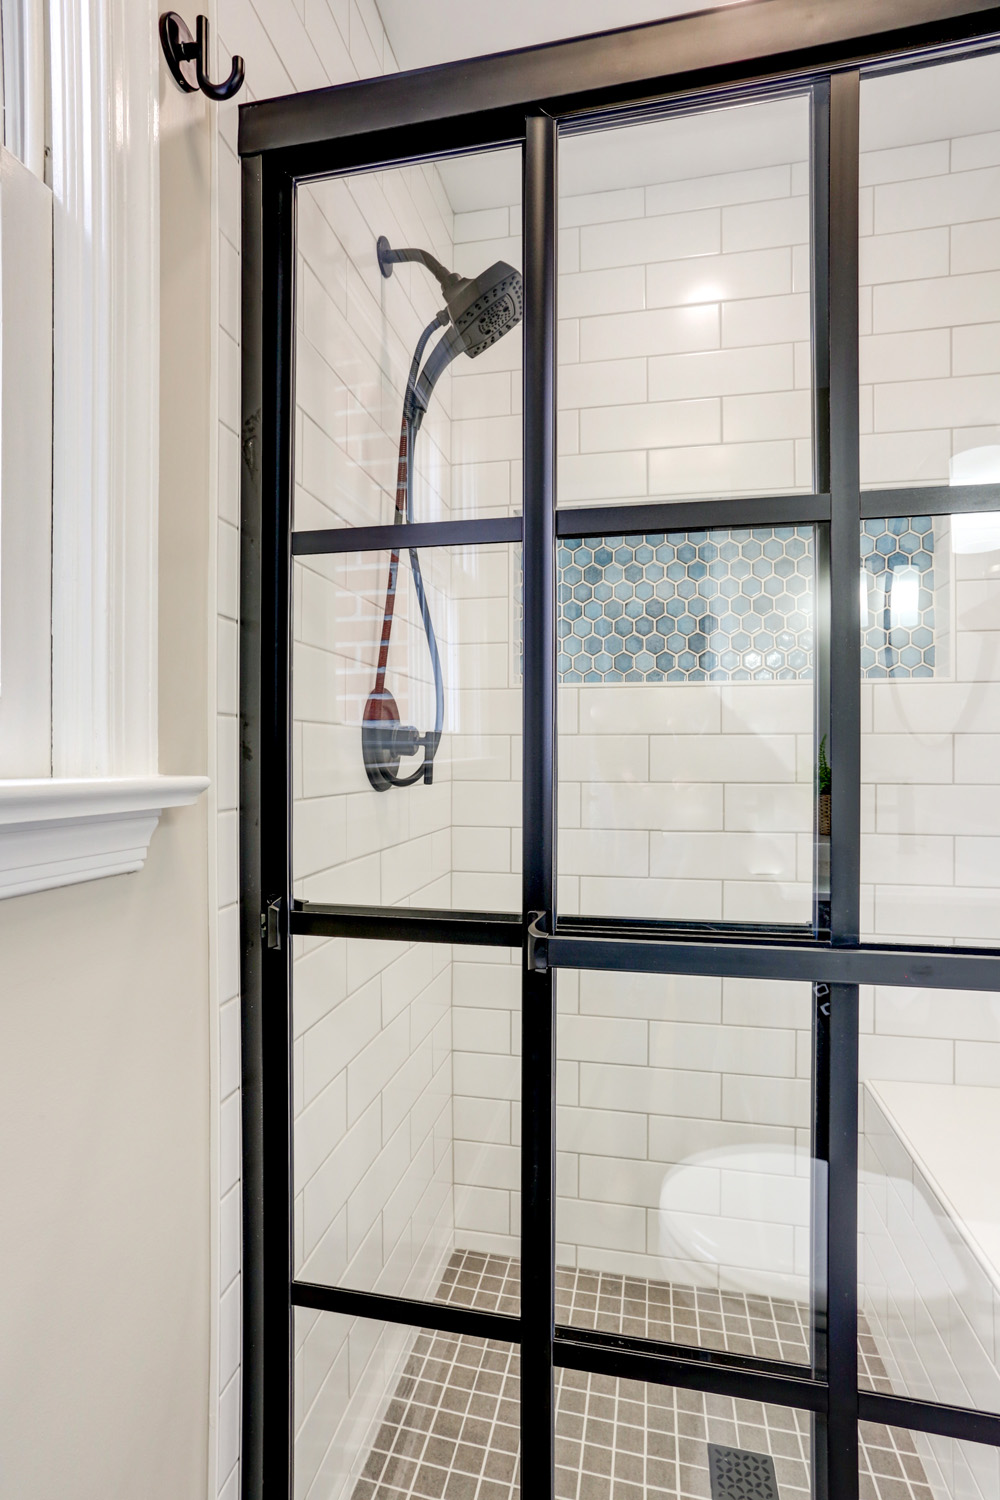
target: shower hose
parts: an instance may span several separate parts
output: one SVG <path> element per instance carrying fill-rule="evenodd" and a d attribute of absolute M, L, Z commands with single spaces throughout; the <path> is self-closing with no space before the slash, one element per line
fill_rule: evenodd
<path fill-rule="evenodd" d="M 421 360 L 428 341 L 435 330 L 450 321 L 447 311 L 443 311 L 424 329 L 416 346 L 409 373 L 401 423 L 395 499 L 394 525 L 413 522 L 413 479 L 416 439 L 423 413 L 415 400 L 416 383 Z M 435 696 L 435 726 L 419 741 L 424 747 L 424 762 L 406 777 L 385 769 L 382 775 L 395 786 L 404 787 L 423 779 L 428 783 L 432 782 L 433 762 L 443 731 L 444 709 L 444 689 L 439 651 L 418 555 L 416 549 L 408 549 L 411 571 L 432 668 Z M 386 701 L 385 680 L 395 607 L 399 560 L 399 547 L 391 550 L 375 681 L 372 697 L 377 701 Z"/>

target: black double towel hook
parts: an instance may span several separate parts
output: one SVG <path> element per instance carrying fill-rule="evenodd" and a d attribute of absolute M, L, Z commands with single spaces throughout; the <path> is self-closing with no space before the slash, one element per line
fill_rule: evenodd
<path fill-rule="evenodd" d="M 162 47 L 170 72 L 181 89 L 187 92 L 193 92 L 199 89 L 213 101 L 222 102 L 234 96 L 243 85 L 245 74 L 244 62 L 241 56 L 233 56 L 230 76 L 225 82 L 213 85 L 207 74 L 209 47 L 209 23 L 206 16 L 198 14 L 196 40 L 182 18 L 176 11 L 167 11 L 159 17 L 159 30 Z M 191 78 L 192 63 L 194 74 Z"/>

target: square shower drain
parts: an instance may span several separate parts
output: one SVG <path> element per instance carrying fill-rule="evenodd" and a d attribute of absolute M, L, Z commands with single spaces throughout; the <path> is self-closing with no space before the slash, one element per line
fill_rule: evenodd
<path fill-rule="evenodd" d="M 769 1455 L 708 1443 L 708 1452 L 712 1500 L 780 1500 L 773 1461 Z"/>

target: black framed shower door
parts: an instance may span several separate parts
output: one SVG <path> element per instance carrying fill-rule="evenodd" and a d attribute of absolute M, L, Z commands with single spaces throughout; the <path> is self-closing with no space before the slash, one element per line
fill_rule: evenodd
<path fill-rule="evenodd" d="M 858 985 L 1000 991 L 1000 950 L 878 945 L 859 940 L 861 629 L 857 604 L 859 526 L 864 518 L 999 508 L 995 486 L 860 493 L 858 427 L 858 191 L 860 78 L 864 68 L 934 61 L 989 42 L 1000 30 L 1000 9 L 953 0 L 873 0 L 863 8 L 759 0 L 756 4 L 244 106 L 240 126 L 243 186 L 241 773 L 244 1239 L 242 1494 L 249 1500 L 289 1496 L 293 1457 L 293 1310 L 310 1309 L 507 1342 L 521 1350 L 520 1489 L 526 1500 L 550 1500 L 554 1493 L 554 1372 L 560 1368 L 773 1404 L 812 1414 L 812 1492 L 832 1500 L 858 1497 L 858 1421 L 1000 1445 L 1000 1416 L 860 1389 L 857 1375 Z M 815 734 L 829 739 L 829 873 L 816 881 L 811 921 L 773 926 L 558 916 L 555 899 L 557 831 L 557 550 L 560 539 L 793 524 L 815 528 L 817 580 Z M 560 509 L 555 476 L 556 395 L 557 147 L 559 136 L 766 96 L 806 96 L 810 116 L 813 483 L 810 493 Z M 812 988 L 812 1158 L 825 1165 L 814 1189 L 810 1361 L 801 1365 L 556 1324 L 555 1179 L 556 983 L 559 969 L 808 981 Z M 521 912 L 334 905 L 293 899 L 291 852 L 291 578 L 294 557 L 520 542 L 523 559 L 523 827 Z M 297 189 L 306 181 L 496 147 L 523 152 L 523 515 L 300 531 L 292 527 Z M 519 1316 L 295 1280 L 292 1225 L 291 941 L 311 936 L 502 948 L 521 952 L 521 1297 Z"/>

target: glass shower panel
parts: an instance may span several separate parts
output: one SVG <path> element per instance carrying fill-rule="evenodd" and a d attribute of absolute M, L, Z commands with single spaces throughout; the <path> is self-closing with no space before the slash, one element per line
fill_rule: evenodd
<path fill-rule="evenodd" d="M 1000 1449 L 977 1443 L 870 1423 L 859 1423 L 859 1463 L 860 1493 L 864 1500 L 946 1500 L 986 1500 L 1000 1492 Z"/>
<path fill-rule="evenodd" d="M 989 54 L 919 69 L 865 78 L 861 84 L 860 277 L 861 479 L 866 488 L 956 484 L 1000 484 L 1000 146 L 1000 56 Z"/>
<path fill-rule="evenodd" d="M 681 976 L 561 972 L 559 981 L 557 1148 L 557 1323 L 807 1365 L 810 1357 L 810 1197 L 814 1181 L 822 1193 L 826 1168 L 812 1162 L 810 1141 L 812 990 L 807 984 Z"/>
<path fill-rule="evenodd" d="M 501 910 L 520 909 L 520 766 L 521 696 L 514 632 L 513 556 L 506 546 L 424 549 L 416 558 L 403 551 L 394 570 L 389 552 L 328 554 L 295 558 L 292 692 L 294 768 L 293 871 L 296 897 L 321 902 Z"/>
<path fill-rule="evenodd" d="M 1000 1131 L 1000 994 L 866 987 L 861 992 L 859 1163 L 859 1377 L 861 1385 L 900 1396 L 1000 1412 L 1000 1192 L 987 1160 Z"/>
<path fill-rule="evenodd" d="M 807 492 L 813 489 L 810 273 L 810 101 L 803 94 L 559 138 L 558 494 L 561 506 L 626 503 L 689 496 L 712 497 Z"/>
<path fill-rule="evenodd" d="M 814 786 L 820 778 L 814 732 L 814 637 L 815 541 L 812 527 L 808 526 L 569 539 L 559 546 L 559 898 L 564 913 L 684 920 L 809 923 L 813 915 L 814 870 L 822 849 L 814 834 Z"/>
<path fill-rule="evenodd" d="M 1000 939 L 1000 519 L 982 512 L 932 517 L 909 516 L 862 523 L 862 935 L 884 941 L 992 944 Z"/>
<path fill-rule="evenodd" d="M 520 955 L 501 950 L 362 940 L 295 938 L 293 952 L 294 1208 L 296 1277 L 303 1281 L 513 1313 L 518 1310 Z"/>
<path fill-rule="evenodd" d="M 515 1500 L 519 1492 L 520 1375 L 517 1345 L 297 1308 L 295 1312 L 295 1500 L 311 1496 L 329 1500 L 425 1500 L 429 1497 L 491 1497 L 495 1500 Z"/>
<path fill-rule="evenodd" d="M 294 525 L 297 530 L 390 523 L 407 490 L 401 476 L 410 465 L 409 518 L 419 522 L 511 513 L 521 509 L 521 151 L 510 149 L 305 183 L 297 189 L 294 491 Z M 416 260 L 392 258 L 413 249 L 421 253 Z"/>
<path fill-rule="evenodd" d="M 676 1497 L 782 1496 L 782 1500 L 811 1500 L 812 1451 L 810 1414 L 775 1405 L 575 1371 L 556 1371 L 556 1496 L 584 1500 L 672 1500 Z"/>

